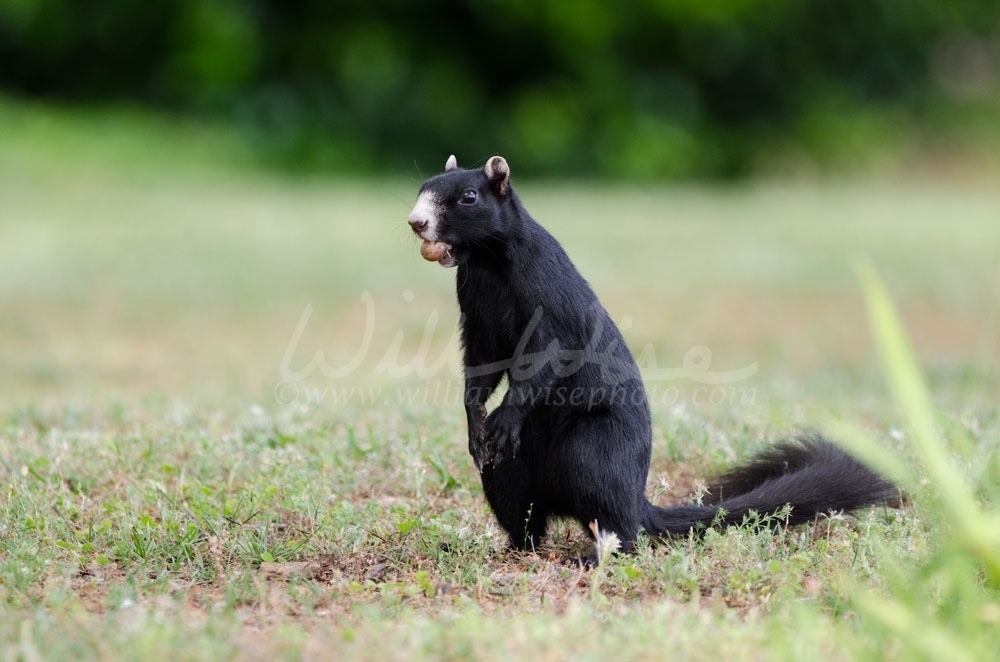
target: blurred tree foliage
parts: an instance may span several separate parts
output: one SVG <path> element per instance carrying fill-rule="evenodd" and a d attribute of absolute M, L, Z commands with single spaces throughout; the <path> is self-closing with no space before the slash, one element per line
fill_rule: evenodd
<path fill-rule="evenodd" d="M 289 166 L 363 172 L 438 169 L 451 151 L 466 165 L 500 151 L 516 160 L 520 172 L 567 175 L 596 174 L 637 177 L 738 176 L 784 158 L 822 164 L 852 161 L 960 121 L 941 108 L 985 102 L 995 112 L 1000 51 L 1000 1 L 982 0 L 639 0 L 612 3 L 595 0 L 340 0 L 0 0 L 0 88 L 14 93 L 73 102 L 137 102 L 184 113 L 232 119 L 251 134 L 267 159 Z"/>

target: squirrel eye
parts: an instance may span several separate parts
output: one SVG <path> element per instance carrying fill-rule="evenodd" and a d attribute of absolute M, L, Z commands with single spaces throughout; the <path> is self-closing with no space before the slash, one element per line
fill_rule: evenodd
<path fill-rule="evenodd" d="M 460 198 L 460 203 L 468 205 L 474 204 L 477 200 L 478 196 L 477 192 L 473 189 L 466 189 L 462 194 Z"/>

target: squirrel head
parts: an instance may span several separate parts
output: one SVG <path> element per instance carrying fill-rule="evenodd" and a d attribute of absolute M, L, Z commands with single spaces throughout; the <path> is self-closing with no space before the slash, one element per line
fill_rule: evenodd
<path fill-rule="evenodd" d="M 446 244 L 449 250 L 440 253 L 446 256 L 438 262 L 444 266 L 455 266 L 466 261 L 478 252 L 490 249 L 490 245 L 497 242 L 504 243 L 517 223 L 517 214 L 511 214 L 512 207 L 508 203 L 512 196 L 509 165 L 502 156 L 492 156 L 481 169 L 465 170 L 458 166 L 456 157 L 452 155 L 447 159 L 444 172 L 428 180 L 422 185 L 415 204 L 408 217 L 408 222 L 414 233 L 427 242 Z"/>

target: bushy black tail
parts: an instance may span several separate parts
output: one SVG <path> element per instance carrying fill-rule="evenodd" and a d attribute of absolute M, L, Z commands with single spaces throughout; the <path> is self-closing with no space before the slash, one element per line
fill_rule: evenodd
<path fill-rule="evenodd" d="M 751 509 L 763 516 L 775 513 L 788 504 L 792 507 L 787 522 L 793 525 L 809 521 L 819 514 L 834 511 L 847 511 L 890 500 L 899 495 L 894 485 L 823 438 L 817 435 L 776 445 L 745 464 L 709 482 L 709 493 L 703 500 L 703 504 L 663 508 L 646 503 L 642 521 L 643 526 L 651 535 L 687 534 L 690 529 L 700 530 L 715 522 L 727 525 L 740 524 Z"/>

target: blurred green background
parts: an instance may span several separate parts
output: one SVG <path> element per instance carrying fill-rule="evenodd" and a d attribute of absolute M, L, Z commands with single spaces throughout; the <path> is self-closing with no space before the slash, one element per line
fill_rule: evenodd
<path fill-rule="evenodd" d="M 599 2 L 247 2 L 179 0 L 0 0 L 0 400 L 33 401 L 41 394 L 119 397 L 145 393 L 231 392 L 270 403 L 283 351 L 304 305 L 318 306 L 305 356 L 323 349 L 332 361 L 346 361 L 358 346 L 363 317 L 358 295 L 371 291 L 379 308 L 372 366 L 398 331 L 414 349 L 432 310 L 442 318 L 432 340 L 443 349 L 455 326 L 453 276 L 421 261 L 405 218 L 423 177 L 439 171 L 452 151 L 467 168 L 498 152 L 508 157 L 525 204 L 566 247 L 617 319 L 632 318 L 627 339 L 637 352 L 650 343 L 671 366 L 694 345 L 711 345 L 721 366 L 770 361 L 768 374 L 823 379 L 868 373 L 872 357 L 851 263 L 864 253 L 877 261 L 914 331 L 921 358 L 944 374 L 969 375 L 978 390 L 996 362 L 1000 197 L 994 185 L 1000 163 L 1000 2 L 852 2 L 767 0 Z M 367 367 L 354 376 L 386 381 Z M 819 400 L 830 402 L 827 386 L 814 389 Z"/>
<path fill-rule="evenodd" d="M 711 389 L 694 377 L 666 379 L 647 369 L 654 433 L 649 495 L 658 502 L 684 496 L 696 480 L 799 428 L 830 428 L 837 419 L 864 427 L 904 457 L 909 435 L 879 367 L 854 266 L 869 257 L 893 295 L 974 496 L 995 512 L 1000 426 L 1000 1 L 721 0 L 390 2 L 131 0 L 0 0 L 0 659 L 282 658 L 413 659 L 523 657 L 653 658 L 664 640 L 679 659 L 802 659 L 804 650 L 842 659 L 989 659 L 978 651 L 996 650 L 1000 602 L 973 556 L 933 554 L 940 541 L 962 542 L 928 500 L 900 512 L 829 520 L 795 533 L 743 532 L 658 547 L 585 584 L 539 555 L 511 558 L 485 505 L 466 448 L 454 273 L 423 261 L 406 219 L 421 182 L 454 152 L 467 168 L 504 153 L 526 208 L 562 242 L 639 355 L 670 373 L 696 348 L 709 348 L 713 373 L 757 367 L 745 380 Z M 268 578 L 263 563 L 324 557 L 333 579 Z M 854 581 L 899 599 L 889 619 L 853 604 Z M 329 366 L 358 365 L 337 378 L 307 367 L 320 355 Z M 583 542 L 567 525 L 552 551 Z"/>
<path fill-rule="evenodd" d="M 1000 4 L 993 0 L 713 0 L 640 0 L 620 4 L 587 0 L 371 1 L 268 0 L 3 0 L 0 4 L 0 92 L 80 108 L 134 112 L 136 107 L 206 121 L 235 136 L 246 159 L 275 168 L 369 174 L 433 172 L 453 150 L 470 166 L 497 152 L 509 156 L 520 174 L 562 177 L 592 175 L 631 179 L 730 178 L 752 175 L 940 171 L 975 173 L 995 166 L 1000 142 Z"/>

